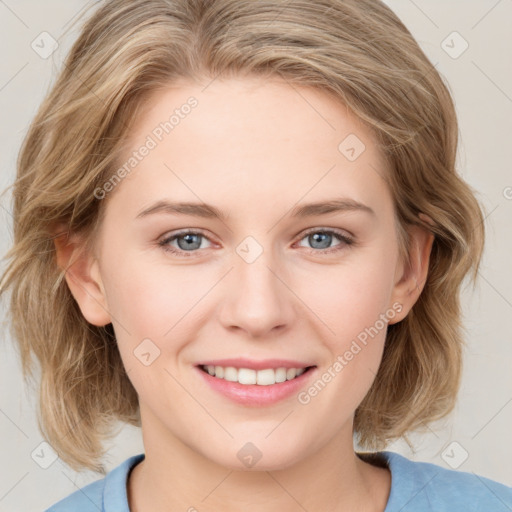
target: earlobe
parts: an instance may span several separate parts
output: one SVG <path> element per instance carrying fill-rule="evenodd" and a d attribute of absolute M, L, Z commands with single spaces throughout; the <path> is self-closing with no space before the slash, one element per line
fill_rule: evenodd
<path fill-rule="evenodd" d="M 90 323 L 97 326 L 103 326 L 111 323 L 111 316 L 108 310 L 105 293 L 102 281 L 98 262 L 86 248 L 85 240 L 80 236 L 74 233 L 69 233 L 63 225 L 59 225 L 54 231 L 53 237 L 56 253 L 56 265 L 65 272 L 65 279 L 70 290 L 86 320 Z"/>
<path fill-rule="evenodd" d="M 391 303 L 399 302 L 402 306 L 402 310 L 392 323 L 397 323 L 405 318 L 418 299 L 425 285 L 427 279 L 432 246 L 435 238 L 434 234 L 423 226 L 413 225 L 408 228 L 410 239 L 409 256 L 408 261 L 401 266 L 401 270 L 394 287 L 392 297 Z M 432 219 L 424 214 L 420 213 L 419 217 L 430 225 L 434 225 Z"/>

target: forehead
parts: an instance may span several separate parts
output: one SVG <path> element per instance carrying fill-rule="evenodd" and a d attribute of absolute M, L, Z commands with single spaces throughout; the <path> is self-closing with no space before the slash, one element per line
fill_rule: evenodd
<path fill-rule="evenodd" d="M 257 195 L 263 200 L 287 202 L 291 206 L 304 196 L 311 201 L 333 194 L 346 195 L 362 202 L 371 202 L 386 194 L 384 161 L 376 144 L 373 133 L 341 102 L 321 90 L 293 85 L 283 80 L 248 77 L 224 79 L 217 78 L 209 83 L 177 82 L 155 92 L 147 98 L 129 136 L 128 149 L 123 157 L 125 164 L 143 145 L 151 148 L 136 163 L 121 187 L 136 193 L 140 205 L 167 191 L 170 198 L 178 194 L 180 200 L 203 200 L 209 203 L 237 198 L 242 206 Z"/>

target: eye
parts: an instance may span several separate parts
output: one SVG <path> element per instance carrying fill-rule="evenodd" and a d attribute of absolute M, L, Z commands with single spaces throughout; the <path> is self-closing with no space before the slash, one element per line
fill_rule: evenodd
<path fill-rule="evenodd" d="M 202 232 L 186 230 L 170 235 L 157 243 L 166 251 L 180 256 L 189 257 L 193 254 L 186 254 L 197 252 L 197 249 L 203 249 L 205 248 L 201 241 L 209 240 Z M 173 242 L 176 242 L 178 247 L 169 245 Z"/>
<path fill-rule="evenodd" d="M 348 246 L 352 245 L 354 242 L 353 238 L 337 230 L 317 228 L 314 228 L 306 233 L 306 234 L 301 240 L 301 241 L 306 239 L 311 245 L 313 249 L 311 253 L 318 253 L 322 254 L 336 252 L 342 250 Z M 337 239 L 340 243 L 330 247 L 331 243 Z"/>
<path fill-rule="evenodd" d="M 300 241 L 307 239 L 312 247 L 309 252 L 316 254 L 325 254 L 340 251 L 354 243 L 354 239 L 341 231 L 330 229 L 314 228 L 306 233 Z M 186 230 L 171 234 L 157 243 L 166 251 L 184 257 L 191 257 L 201 249 L 207 248 L 202 242 L 211 240 L 205 234 L 199 231 Z M 332 242 L 338 240 L 338 244 L 331 246 Z M 178 245 L 170 245 L 174 243 Z"/>

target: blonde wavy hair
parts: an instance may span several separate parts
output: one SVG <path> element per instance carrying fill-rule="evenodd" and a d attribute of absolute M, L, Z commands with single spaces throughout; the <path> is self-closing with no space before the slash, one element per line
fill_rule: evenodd
<path fill-rule="evenodd" d="M 11 334 L 18 344 L 25 380 L 31 380 L 36 359 L 40 367 L 38 421 L 43 434 L 65 462 L 74 469 L 87 468 L 105 474 L 101 460 L 105 452 L 104 443 L 118 421 L 140 426 L 137 394 L 124 369 L 111 323 L 101 328 L 86 322 L 64 279 L 65 271 L 57 266 L 53 228 L 63 222 L 69 232 L 81 233 L 92 243 L 109 198 L 99 202 L 93 192 L 113 175 L 128 135 L 149 94 L 178 80 L 251 75 L 283 78 L 293 85 L 316 87 L 343 103 L 371 129 L 392 172 L 387 180 L 394 199 L 401 254 L 408 256 L 407 225 L 420 224 L 435 234 L 427 280 L 419 298 L 405 319 L 388 327 L 383 359 L 374 383 L 355 413 L 354 431 L 360 446 L 376 450 L 429 422 L 440 419 L 453 410 L 459 385 L 464 341 L 459 292 L 466 274 L 476 280 L 484 243 L 483 213 L 472 189 L 457 174 L 455 166 L 459 127 L 449 89 L 400 19 L 380 0 L 112 0 L 104 2 L 89 16 L 30 127 L 20 151 L 13 190 L 14 244 L 5 257 L 9 262 L 0 282 L 0 293 L 10 290 Z M 432 225 L 418 218 L 420 211 L 432 219 Z"/>

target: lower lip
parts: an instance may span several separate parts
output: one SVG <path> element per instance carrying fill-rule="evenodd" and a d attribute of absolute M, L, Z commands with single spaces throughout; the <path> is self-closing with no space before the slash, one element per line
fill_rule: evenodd
<path fill-rule="evenodd" d="M 298 393 L 299 391 L 314 372 L 315 367 L 311 367 L 310 369 L 299 376 L 291 380 L 271 385 L 246 385 L 230 381 L 212 376 L 197 366 L 196 369 L 209 386 L 216 391 L 237 403 L 249 406 L 264 406 L 271 405 Z"/>

